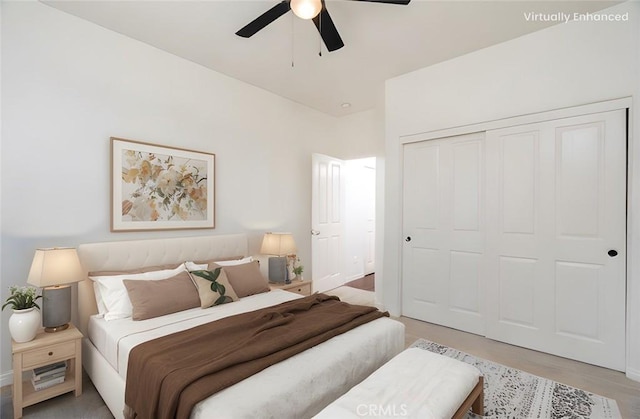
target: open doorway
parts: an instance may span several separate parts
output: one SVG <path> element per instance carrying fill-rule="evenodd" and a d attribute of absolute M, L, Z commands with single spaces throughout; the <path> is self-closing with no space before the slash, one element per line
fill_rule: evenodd
<path fill-rule="evenodd" d="M 346 285 L 369 291 L 374 291 L 375 259 L 375 213 L 376 191 L 376 158 L 366 158 L 346 161 L 346 209 L 345 220 L 346 229 L 345 234 L 346 244 L 345 248 L 346 258 Z"/>
<path fill-rule="evenodd" d="M 375 203 L 376 177 L 375 158 L 370 158 L 345 161 L 324 155 L 314 154 L 312 158 L 312 243 L 312 274 L 314 291 L 323 292 L 363 278 L 373 286 L 373 275 L 375 271 Z"/>

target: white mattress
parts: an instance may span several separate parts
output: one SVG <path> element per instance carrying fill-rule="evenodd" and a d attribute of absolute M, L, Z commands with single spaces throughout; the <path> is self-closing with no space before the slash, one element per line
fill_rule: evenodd
<path fill-rule="evenodd" d="M 288 418 L 298 418 L 311 417 L 404 349 L 404 324 L 387 318 L 382 318 L 368 323 L 272 366 L 251 377 L 212 396 L 196 405 L 192 413 L 193 418 L 221 417 L 226 418 Z M 277 290 L 244 298 L 236 302 L 204 310 L 197 308 L 154 319 L 135 322 L 129 319 L 107 321 L 93 316 L 89 323 L 89 336 L 93 344 L 124 380 L 126 379 L 127 358 L 131 349 L 139 343 L 224 317 L 265 307 L 301 297 L 286 291 Z"/>

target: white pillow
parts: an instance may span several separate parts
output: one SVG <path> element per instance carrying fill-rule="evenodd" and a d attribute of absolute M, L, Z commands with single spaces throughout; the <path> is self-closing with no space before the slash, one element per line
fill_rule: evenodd
<path fill-rule="evenodd" d="M 196 264 L 195 262 L 191 261 L 186 261 L 185 264 L 186 268 L 189 272 L 199 270 L 206 270 L 208 266 L 208 264 L 207 263 L 203 264 Z"/>
<path fill-rule="evenodd" d="M 239 265 L 252 262 L 254 259 L 250 256 L 240 259 L 218 261 L 214 261 L 217 265 L 222 266 L 230 266 Z M 208 266 L 208 263 L 201 264 L 197 264 L 191 261 L 187 261 L 185 264 L 188 271 L 202 270 L 206 270 Z"/>
<path fill-rule="evenodd" d="M 244 264 L 252 262 L 254 260 L 252 256 L 249 256 L 244 258 L 236 260 L 229 260 L 217 261 L 213 262 L 220 266 L 232 266 Z"/>
<path fill-rule="evenodd" d="M 102 298 L 100 290 L 100 286 L 98 282 L 93 282 L 94 293 L 96 300 L 98 311 L 98 316 L 102 318 L 107 312 L 107 310 Z"/>
<path fill-rule="evenodd" d="M 94 290 L 97 283 L 99 290 L 96 295 L 99 314 L 104 314 L 104 319 L 108 321 L 132 316 L 132 306 L 125 285 L 124 287 L 123 279 L 136 280 L 157 280 L 170 278 L 186 270 L 185 264 L 181 264 L 177 268 L 157 271 L 153 271 L 136 274 L 127 274 L 104 276 L 92 276 L 88 277 L 94 282 Z M 101 305 L 105 313 L 100 313 Z"/>

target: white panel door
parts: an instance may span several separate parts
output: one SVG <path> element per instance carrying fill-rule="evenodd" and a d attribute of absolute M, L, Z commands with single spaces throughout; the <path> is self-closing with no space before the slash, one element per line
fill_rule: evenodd
<path fill-rule="evenodd" d="M 486 334 L 490 338 L 624 371 L 625 359 L 625 294 L 626 116 L 623 110 L 486 132 L 486 177 L 487 275 L 485 280 L 487 297 Z"/>
<path fill-rule="evenodd" d="M 345 281 L 343 253 L 344 241 L 344 223 L 345 205 L 344 201 L 345 187 L 345 162 L 335 158 L 318 154 L 312 154 L 312 274 L 314 291 L 322 292 L 343 285 Z"/>
<path fill-rule="evenodd" d="M 484 231 L 483 200 L 483 133 L 404 145 L 403 211 L 403 230 L 405 238 L 403 253 L 403 315 L 479 334 L 484 334 L 484 322 L 482 314 L 483 295 L 480 284 L 483 274 Z"/>

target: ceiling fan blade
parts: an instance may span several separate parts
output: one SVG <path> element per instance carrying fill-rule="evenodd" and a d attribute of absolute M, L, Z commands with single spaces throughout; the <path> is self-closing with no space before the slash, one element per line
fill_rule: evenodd
<path fill-rule="evenodd" d="M 356 1 L 375 2 L 379 3 L 383 3 L 401 5 L 408 5 L 410 2 L 410 0 L 353 0 Z"/>
<path fill-rule="evenodd" d="M 319 32 L 329 52 L 330 51 L 334 51 L 342 48 L 344 44 L 333 21 L 330 16 L 323 2 L 323 7 L 321 11 L 317 16 L 312 19 Z"/>
<path fill-rule="evenodd" d="M 236 32 L 236 35 L 247 38 L 252 36 L 259 31 L 286 13 L 290 10 L 290 6 L 289 1 L 284 0 L 279 3 L 242 28 Z"/>

